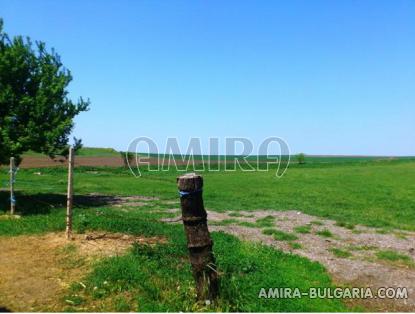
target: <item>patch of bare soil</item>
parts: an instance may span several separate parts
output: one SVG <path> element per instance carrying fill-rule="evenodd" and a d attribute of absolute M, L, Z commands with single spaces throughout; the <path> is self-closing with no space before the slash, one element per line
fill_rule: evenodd
<path fill-rule="evenodd" d="M 67 166 L 67 161 L 63 156 L 58 156 L 54 159 L 52 159 L 47 156 L 25 156 L 19 166 L 21 168 L 37 168 L 52 167 Z M 102 157 L 98 156 L 93 157 L 89 156 L 76 156 L 75 161 L 75 165 L 79 166 L 100 167 L 98 166 L 119 167 L 124 167 L 124 162 L 121 157 L 113 156 Z M 158 165 L 160 162 L 159 158 L 153 157 L 148 158 L 141 156 L 138 165 L 147 166 L 148 164 L 153 165 Z M 172 166 L 177 165 L 187 165 L 187 161 L 179 160 L 172 161 L 171 159 L 165 166 L 170 165 Z M 231 160 L 225 161 L 224 160 L 216 162 L 220 164 L 228 163 L 232 163 L 235 161 Z M 136 167 L 137 163 L 134 159 L 130 164 L 132 168 Z M 199 164 L 203 163 L 203 160 L 194 160 L 195 164 Z"/>
<path fill-rule="evenodd" d="M 94 232 L 82 235 L 76 234 L 71 241 L 66 241 L 64 233 L 51 233 L 39 236 L 0 237 L 0 306 L 12 311 L 26 312 L 41 311 L 63 311 L 62 299 L 66 290 L 72 282 L 79 280 L 88 272 L 92 261 L 107 256 L 122 254 L 135 242 L 153 244 L 165 242 L 165 239 L 153 237 L 149 238 L 115 233 Z"/>
<path fill-rule="evenodd" d="M 356 226 L 352 230 L 335 225 L 335 221 L 320 218 L 295 211 L 277 211 L 266 210 L 262 211 L 245 211 L 238 212 L 242 217 L 229 216 L 229 212 L 224 213 L 208 211 L 209 222 L 215 222 L 220 224 L 211 224 L 208 228 L 212 231 L 223 231 L 234 235 L 244 240 L 258 242 L 275 247 L 284 251 L 300 255 L 321 263 L 325 266 L 338 286 L 369 287 L 375 290 L 381 287 L 406 287 L 408 291 L 408 299 L 404 300 L 400 299 L 388 300 L 383 299 L 361 300 L 353 300 L 353 304 L 360 304 L 372 310 L 381 311 L 415 311 L 415 268 L 404 264 L 398 264 L 380 260 L 375 255 L 380 250 L 392 250 L 415 259 L 415 233 L 406 231 L 396 231 L 392 233 L 384 234 L 377 233 L 376 229 L 363 226 Z M 288 241 L 276 241 L 272 236 L 263 234 L 261 228 L 240 225 L 239 222 L 246 222 L 255 223 L 256 219 L 263 218 L 267 216 L 275 217 L 274 228 L 289 233 L 293 233 L 299 238 L 295 241 L 302 246 L 298 249 L 293 249 Z M 332 250 L 338 249 L 348 252 L 349 257 L 338 257 Z M 309 233 L 299 233 L 295 229 L 300 226 L 305 226 L 309 227 Z M 316 234 L 326 229 L 333 235 L 326 237 Z M 232 219 L 238 222 L 220 225 L 221 220 Z M 163 220 L 167 222 L 180 222 L 179 217 Z"/>
<path fill-rule="evenodd" d="M 167 240 L 159 237 L 146 237 L 117 233 L 95 232 L 90 232 L 87 234 L 75 234 L 71 242 L 76 245 L 79 252 L 82 256 L 93 257 L 100 257 L 120 255 L 124 253 L 133 243 L 148 244 L 153 245 L 159 243 L 165 243 Z M 67 243 L 66 239 L 64 243 Z"/>

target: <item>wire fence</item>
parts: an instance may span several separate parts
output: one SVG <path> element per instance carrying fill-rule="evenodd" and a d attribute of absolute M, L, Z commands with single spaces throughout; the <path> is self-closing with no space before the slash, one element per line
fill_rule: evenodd
<path fill-rule="evenodd" d="M 64 187 L 66 183 L 66 173 L 64 170 L 62 179 L 56 182 L 45 182 L 45 180 L 29 179 L 27 174 L 30 170 L 25 169 L 26 173 L 19 177 L 20 167 L 11 168 L 4 166 L 0 168 L 0 202 L 2 205 L 0 211 L 8 212 L 10 209 L 9 203 L 15 205 L 19 213 L 19 207 L 22 203 L 45 206 L 50 208 L 63 207 L 65 206 L 66 195 L 65 195 L 66 191 Z M 48 201 L 46 197 L 39 197 L 39 194 L 45 194 L 53 191 L 53 195 L 60 196 L 61 201 L 57 202 L 55 196 L 55 201 Z M 33 169 L 32 175 L 40 176 L 43 174 L 36 169 Z M 14 187 L 14 193 L 11 194 L 10 189 L 12 183 Z M 82 206 L 82 204 L 74 203 L 75 206 Z"/>
<path fill-rule="evenodd" d="M 22 213 L 36 211 L 36 209 L 31 209 L 28 207 L 36 208 L 40 211 L 53 208 L 62 208 L 66 207 L 67 197 L 67 188 L 68 172 L 67 167 L 51 168 L 28 168 L 20 169 L 16 167 L 13 172 L 14 178 L 13 182 L 15 191 L 13 201 L 16 206 L 16 213 Z M 95 207 L 99 204 L 105 206 L 111 204 L 111 196 L 105 195 L 98 195 L 95 191 L 85 192 L 81 195 L 75 191 L 73 202 L 74 207 Z M 3 166 L 0 169 L 0 212 L 6 213 L 10 211 L 10 204 L 12 201 L 10 194 L 10 172 L 9 167 Z M 102 201 L 107 197 L 109 202 Z"/>

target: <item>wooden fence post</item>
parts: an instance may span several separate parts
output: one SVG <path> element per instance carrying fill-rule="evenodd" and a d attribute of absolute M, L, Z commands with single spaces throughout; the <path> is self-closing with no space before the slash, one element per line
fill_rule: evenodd
<path fill-rule="evenodd" d="M 15 159 L 16 158 L 12 157 L 10 159 L 10 211 L 11 215 L 14 215 L 15 213 L 15 203 L 16 203 L 14 194 L 14 190 L 15 172 Z"/>
<path fill-rule="evenodd" d="M 207 225 L 207 214 L 204 208 L 203 200 L 202 196 L 203 178 L 199 175 L 193 173 L 189 173 L 177 178 L 177 183 L 179 190 L 181 203 L 182 217 L 187 240 L 187 244 L 194 278 L 196 282 L 197 299 L 201 301 L 213 300 L 218 296 L 219 288 L 219 284 L 214 255 L 212 250 L 213 242 L 210 236 Z"/>
<path fill-rule="evenodd" d="M 68 178 L 67 199 L 67 203 L 66 224 L 66 237 L 68 240 L 72 238 L 72 223 L 73 217 L 72 219 L 73 213 L 72 214 L 73 200 L 73 177 L 74 155 L 74 151 L 73 147 L 70 147 L 69 152 L 68 173 Z"/>

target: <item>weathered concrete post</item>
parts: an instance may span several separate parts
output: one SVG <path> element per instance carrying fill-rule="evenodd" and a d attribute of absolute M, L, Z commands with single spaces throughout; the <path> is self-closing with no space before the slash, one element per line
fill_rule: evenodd
<path fill-rule="evenodd" d="M 68 173 L 68 178 L 67 199 L 67 203 L 66 224 L 66 237 L 68 240 L 72 238 L 72 223 L 73 217 L 72 219 L 73 213 L 72 214 L 73 200 L 73 177 L 74 155 L 74 151 L 73 147 L 70 147 L 69 152 Z"/>
<path fill-rule="evenodd" d="M 177 182 L 179 190 L 181 202 L 182 218 L 186 235 L 188 248 L 194 277 L 196 283 L 197 299 L 203 301 L 215 299 L 218 295 L 219 286 L 214 255 L 212 250 L 213 242 L 210 237 L 207 225 L 207 214 L 204 208 L 202 195 L 203 181 L 202 177 L 193 173 L 189 173 L 177 178 Z"/>
<path fill-rule="evenodd" d="M 13 215 L 14 215 L 15 211 L 15 202 L 16 204 L 14 193 L 15 172 L 15 158 L 11 156 L 10 161 L 10 203 L 10 214 Z"/>

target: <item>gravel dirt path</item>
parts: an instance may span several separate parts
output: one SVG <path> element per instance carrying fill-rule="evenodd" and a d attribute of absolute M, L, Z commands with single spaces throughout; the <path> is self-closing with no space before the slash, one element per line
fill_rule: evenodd
<path fill-rule="evenodd" d="M 374 311 L 415 311 L 415 232 L 397 230 L 384 234 L 376 229 L 363 226 L 343 227 L 337 226 L 335 221 L 320 218 L 297 211 L 278 211 L 264 210 L 262 211 L 238 211 L 235 217 L 235 212 L 222 212 L 208 211 L 209 227 L 210 231 L 222 231 L 236 236 L 244 240 L 258 242 L 275 247 L 284 251 L 300 255 L 321 263 L 327 268 L 337 286 L 358 287 L 370 287 L 375 290 L 381 287 L 406 287 L 408 292 L 408 300 L 399 299 L 387 300 L 383 299 L 359 300 L 352 300 L 354 305 L 362 305 Z M 289 241 L 277 240 L 271 235 L 263 234 L 264 228 L 254 226 L 257 220 L 266 217 L 270 219 L 273 228 L 295 236 L 299 239 Z M 395 252 L 408 257 L 408 259 L 392 261 L 380 259 L 378 253 L 386 250 Z M 298 227 L 302 227 L 302 232 L 307 231 L 307 233 L 298 232 Z M 177 222 L 177 218 L 171 218 L 172 222 Z"/>

